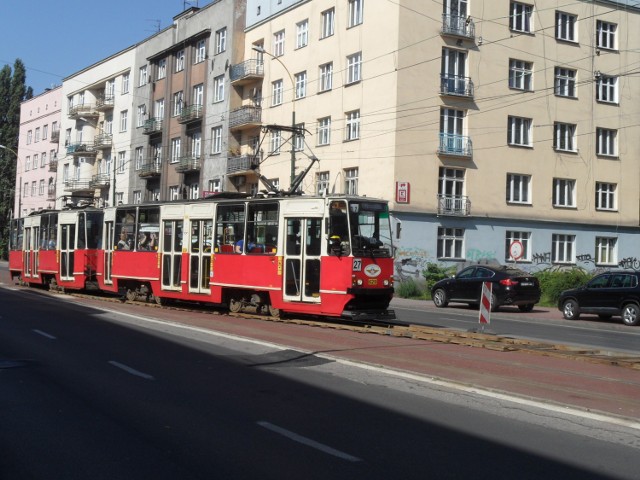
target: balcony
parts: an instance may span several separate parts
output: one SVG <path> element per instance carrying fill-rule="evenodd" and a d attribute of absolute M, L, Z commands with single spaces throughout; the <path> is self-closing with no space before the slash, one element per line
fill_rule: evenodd
<path fill-rule="evenodd" d="M 90 104 L 84 104 L 80 105 L 73 106 L 69 108 L 68 117 L 71 119 L 77 119 L 81 117 L 98 117 L 99 113 L 96 109 L 94 105 Z"/>
<path fill-rule="evenodd" d="M 147 163 L 143 164 L 138 174 L 140 178 L 151 178 L 160 176 L 162 171 L 162 162 L 152 161 Z"/>
<path fill-rule="evenodd" d="M 53 130 L 50 135 L 50 143 L 58 143 L 60 138 L 60 130 Z"/>
<path fill-rule="evenodd" d="M 47 193 L 47 201 L 52 201 L 56 199 L 56 186 L 54 185 L 49 185 Z"/>
<path fill-rule="evenodd" d="M 473 152 L 471 139 L 467 136 L 465 136 L 447 133 L 440 133 L 440 139 L 437 153 L 441 155 L 471 158 Z"/>
<path fill-rule="evenodd" d="M 471 202 L 467 196 L 438 194 L 438 215 L 457 216 L 471 216 Z"/>
<path fill-rule="evenodd" d="M 110 183 L 110 177 L 108 173 L 101 173 L 93 176 L 90 182 L 90 186 L 95 189 L 96 188 L 104 188 L 109 187 Z"/>
<path fill-rule="evenodd" d="M 95 156 L 96 152 L 93 145 L 88 145 L 83 143 L 81 144 L 71 144 L 66 147 L 66 151 L 67 155 L 80 156 Z"/>
<path fill-rule="evenodd" d="M 58 160 L 57 158 L 51 158 L 49 161 L 49 169 L 48 167 L 49 172 L 57 172 Z"/>
<path fill-rule="evenodd" d="M 98 135 L 94 137 L 94 149 L 100 150 L 112 147 L 112 135 L 104 133 Z"/>
<path fill-rule="evenodd" d="M 227 175 L 239 175 L 244 174 L 255 171 L 259 164 L 258 160 L 252 155 L 244 155 L 240 156 L 229 157 L 227 160 Z"/>
<path fill-rule="evenodd" d="M 469 77 L 464 77 L 455 75 L 441 74 L 441 85 L 440 94 L 443 95 L 472 98 L 474 94 L 474 87 L 473 83 Z"/>
<path fill-rule="evenodd" d="M 229 129 L 236 130 L 244 130 L 261 126 L 261 108 L 256 106 L 244 106 L 230 112 L 229 117 Z"/>
<path fill-rule="evenodd" d="M 178 123 L 184 124 L 201 120 L 203 115 L 203 109 L 202 105 L 197 104 L 189 106 L 183 108 L 181 113 L 178 119 Z"/>
<path fill-rule="evenodd" d="M 179 158 L 179 162 L 175 166 L 176 172 L 182 173 L 195 172 L 200 171 L 201 165 L 201 160 L 200 156 L 188 155 L 190 156 L 184 156 Z"/>
<path fill-rule="evenodd" d="M 91 191 L 94 189 L 91 185 L 91 181 L 85 180 L 66 180 L 65 183 L 65 191 L 75 192 L 84 191 Z"/>
<path fill-rule="evenodd" d="M 163 122 L 161 118 L 151 118 L 146 120 L 143 126 L 143 134 L 148 135 L 156 134 L 162 132 Z"/>
<path fill-rule="evenodd" d="M 443 21 L 441 34 L 475 40 L 475 26 L 473 21 L 470 16 L 468 17 L 447 14 L 443 14 Z"/>
<path fill-rule="evenodd" d="M 97 98 L 95 109 L 98 111 L 106 111 L 114 108 L 114 99 L 115 98 L 113 94 L 102 94 Z"/>
<path fill-rule="evenodd" d="M 232 85 L 238 86 L 255 81 L 264 79 L 264 63 L 255 59 L 249 59 L 239 64 L 233 65 L 230 72 L 230 80 Z"/>

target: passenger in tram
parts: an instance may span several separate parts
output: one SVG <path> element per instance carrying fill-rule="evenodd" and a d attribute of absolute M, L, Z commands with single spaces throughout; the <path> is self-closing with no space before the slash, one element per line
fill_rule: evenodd
<path fill-rule="evenodd" d="M 139 234 L 138 243 L 138 250 L 144 251 L 148 251 L 149 249 L 149 240 L 146 234 L 147 233 L 142 232 Z"/>
<path fill-rule="evenodd" d="M 129 250 L 131 249 L 130 245 L 131 241 L 127 238 L 127 234 L 123 231 L 120 235 L 120 239 L 117 245 L 117 249 L 120 250 Z"/>

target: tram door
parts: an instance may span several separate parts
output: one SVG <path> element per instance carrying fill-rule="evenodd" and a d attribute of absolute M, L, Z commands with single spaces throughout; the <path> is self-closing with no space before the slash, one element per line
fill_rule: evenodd
<path fill-rule="evenodd" d="M 33 247 L 31 253 L 32 263 L 31 275 L 38 278 L 39 272 L 39 262 L 40 234 L 40 226 L 33 226 L 32 229 L 33 236 L 32 243 Z"/>
<path fill-rule="evenodd" d="M 32 231 L 31 227 L 25 227 L 24 232 L 24 251 L 23 253 L 24 257 L 23 261 L 25 277 L 32 277 L 32 254 L 31 256 L 33 245 Z"/>
<path fill-rule="evenodd" d="M 71 224 L 60 224 L 60 239 L 59 243 L 60 247 L 60 276 L 62 280 L 67 280 L 69 281 L 74 279 L 73 273 L 74 271 L 74 253 L 75 247 L 76 227 L 75 223 Z"/>
<path fill-rule="evenodd" d="M 182 253 L 183 235 L 183 220 L 163 220 L 162 227 L 163 236 L 162 247 L 162 288 L 172 290 L 181 289 Z"/>
<path fill-rule="evenodd" d="M 210 293 L 210 289 L 209 285 L 210 279 L 213 223 L 211 219 L 204 220 L 194 219 L 191 222 L 191 231 L 189 253 L 190 264 L 189 265 L 189 292 L 196 293 Z"/>
<path fill-rule="evenodd" d="M 112 278 L 113 250 L 115 243 L 114 230 L 115 232 L 114 221 L 105 221 L 104 243 L 103 241 L 104 249 L 104 283 L 110 285 L 113 283 Z"/>
<path fill-rule="evenodd" d="M 320 302 L 320 259 L 322 239 L 321 218 L 286 218 L 286 231 L 284 265 L 284 299 L 288 301 Z"/>

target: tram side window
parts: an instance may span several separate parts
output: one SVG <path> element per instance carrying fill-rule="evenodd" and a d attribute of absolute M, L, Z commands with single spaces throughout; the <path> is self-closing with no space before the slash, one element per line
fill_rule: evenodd
<path fill-rule="evenodd" d="M 259 203 L 249 205 L 247 224 L 247 238 L 246 253 L 251 254 L 260 254 L 264 253 L 273 255 L 277 253 L 278 226 L 278 204 L 274 202 L 272 203 Z"/>
<path fill-rule="evenodd" d="M 216 219 L 216 251 L 223 253 L 241 253 L 244 240 L 245 218 L 245 204 L 229 204 L 227 205 L 218 205 Z"/>
<path fill-rule="evenodd" d="M 332 201 L 330 205 L 329 214 L 329 227 L 328 250 L 328 255 L 349 255 L 350 251 L 348 220 L 348 213 L 346 201 Z"/>
<path fill-rule="evenodd" d="M 23 239 L 24 221 L 20 217 L 20 219 L 11 220 L 10 250 L 22 250 L 23 246 Z"/>
<path fill-rule="evenodd" d="M 77 249 L 86 249 L 86 230 L 85 213 L 79 213 L 78 218 L 78 232 Z"/>
<path fill-rule="evenodd" d="M 138 212 L 137 237 L 136 249 L 139 251 L 158 251 L 159 232 L 160 212 L 159 207 L 141 207 Z"/>
<path fill-rule="evenodd" d="M 121 250 L 134 250 L 135 223 L 136 219 L 136 208 L 125 208 L 123 209 L 118 209 L 116 216 L 116 225 L 117 243 L 114 249 Z"/>
<path fill-rule="evenodd" d="M 98 249 L 102 248 L 102 236 L 103 216 L 103 212 L 86 212 L 86 226 L 87 248 L 92 249 Z"/>

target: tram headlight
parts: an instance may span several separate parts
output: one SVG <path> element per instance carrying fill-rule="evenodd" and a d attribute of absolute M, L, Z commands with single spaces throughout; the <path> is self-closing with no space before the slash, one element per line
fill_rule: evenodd
<path fill-rule="evenodd" d="M 389 286 L 389 280 L 385 279 L 383 282 L 384 287 L 385 286 Z"/>

